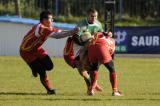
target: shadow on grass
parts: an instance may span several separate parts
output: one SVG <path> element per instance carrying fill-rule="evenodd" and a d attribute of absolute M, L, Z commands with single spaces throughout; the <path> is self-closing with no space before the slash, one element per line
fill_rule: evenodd
<path fill-rule="evenodd" d="M 154 96 L 152 95 L 159 96 L 160 96 L 160 92 L 155 92 L 153 93 L 142 93 L 139 95 L 151 95 Z"/>
<path fill-rule="evenodd" d="M 101 97 L 91 96 L 82 96 L 84 97 L 75 95 L 69 96 L 65 95 L 61 96 L 63 95 L 50 95 L 46 97 L 48 98 L 33 98 L 35 97 L 31 98 L 33 97 L 28 98 L 28 97 L 26 98 L 25 96 L 35 96 L 48 95 L 45 93 L 26 93 L 10 92 L 0 92 L 0 96 L 3 97 L 3 95 L 7 95 L 7 96 L 11 95 L 11 96 L 15 95 L 16 97 L 16 95 L 20 96 L 24 96 L 25 97 L 23 98 L 16 98 L 18 97 L 14 98 L 15 97 L 11 98 L 0 98 L 0 101 L 16 100 L 38 100 L 53 101 L 136 101 L 134 100 L 139 101 L 160 101 L 160 98 L 140 98 L 142 97 L 136 98 L 137 97 L 130 98 L 125 97 L 127 98 L 124 97 L 126 96 L 118 97 L 111 97 L 105 96 Z"/>
<path fill-rule="evenodd" d="M 69 101 L 67 100 L 74 101 L 136 101 L 134 100 L 139 101 L 146 101 L 144 100 L 151 101 L 160 101 L 160 99 L 154 98 L 156 99 L 151 98 L 153 99 L 145 98 L 121 98 L 117 97 L 119 98 L 111 98 L 113 99 L 109 98 L 64 98 L 66 99 L 62 98 L 56 98 L 46 99 L 42 99 L 44 100 L 53 101 L 51 100 L 55 101 L 54 100 L 60 101 L 62 100 L 65 101 L 63 100 Z"/>
<path fill-rule="evenodd" d="M 48 95 L 45 93 L 28 93 L 16 92 L 0 92 L 0 96 L 3 95 L 34 95 L 32 96 L 41 95 Z"/>

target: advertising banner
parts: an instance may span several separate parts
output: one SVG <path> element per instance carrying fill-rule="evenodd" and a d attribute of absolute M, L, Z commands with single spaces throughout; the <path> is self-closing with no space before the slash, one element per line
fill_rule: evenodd
<path fill-rule="evenodd" d="M 116 27 L 115 30 L 116 49 L 116 53 L 120 53 L 137 54 L 160 54 L 160 27 Z"/>

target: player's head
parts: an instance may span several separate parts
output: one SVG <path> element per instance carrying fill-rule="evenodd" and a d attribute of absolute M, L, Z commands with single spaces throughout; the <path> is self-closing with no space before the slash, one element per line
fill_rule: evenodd
<path fill-rule="evenodd" d="M 53 18 L 52 13 L 48 10 L 44 10 L 46 11 L 42 11 L 40 14 L 40 22 L 46 26 L 48 26 L 48 27 L 52 25 Z"/>
<path fill-rule="evenodd" d="M 93 24 L 97 19 L 98 14 L 97 10 L 96 10 L 92 8 L 90 8 L 87 12 L 87 17 L 88 23 Z"/>

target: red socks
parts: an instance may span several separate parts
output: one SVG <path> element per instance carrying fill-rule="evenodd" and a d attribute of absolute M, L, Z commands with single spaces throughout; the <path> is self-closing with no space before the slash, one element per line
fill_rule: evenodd
<path fill-rule="evenodd" d="M 98 75 L 98 71 L 92 71 L 91 74 L 91 89 L 95 89 L 96 85 L 97 85 Z"/>
<path fill-rule="evenodd" d="M 43 85 L 47 90 L 51 90 L 52 88 L 51 82 L 49 80 L 47 75 L 43 76 L 45 77 L 40 77 L 41 82 Z"/>
<path fill-rule="evenodd" d="M 117 91 L 117 76 L 115 71 L 113 72 L 111 72 L 110 75 L 110 80 L 113 91 Z"/>

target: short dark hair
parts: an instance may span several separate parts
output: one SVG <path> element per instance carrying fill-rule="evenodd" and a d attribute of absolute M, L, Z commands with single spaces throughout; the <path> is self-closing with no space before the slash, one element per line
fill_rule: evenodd
<path fill-rule="evenodd" d="M 52 12 L 48 10 L 45 10 L 41 12 L 40 15 L 40 21 L 41 23 L 43 19 L 47 19 L 48 17 L 48 15 L 52 15 Z"/>
<path fill-rule="evenodd" d="M 87 14 L 93 13 L 97 12 L 97 10 L 93 8 L 89 8 L 91 9 L 88 9 Z"/>

